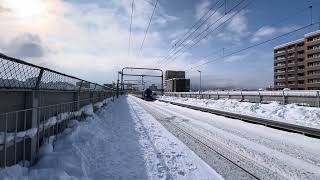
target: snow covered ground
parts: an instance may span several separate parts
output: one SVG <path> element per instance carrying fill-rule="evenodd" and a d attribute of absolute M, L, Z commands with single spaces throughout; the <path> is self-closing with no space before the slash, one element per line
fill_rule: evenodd
<path fill-rule="evenodd" d="M 157 121 L 141 107 L 134 104 L 130 98 L 123 97 L 108 106 L 102 108 L 81 122 L 74 120 L 70 121 L 67 129 L 61 134 L 56 137 L 52 137 L 49 144 L 43 145 L 39 154 L 39 160 L 34 166 L 27 168 L 17 165 L 0 170 L 0 175 L 1 179 L 86 179 L 193 179 L 222 179 L 222 177 L 218 174 L 204 162 L 186 146 L 170 133 Z"/>
<path fill-rule="evenodd" d="M 244 121 L 232 119 L 208 113 L 157 101 L 153 102 L 148 102 L 140 100 L 136 98 L 137 103 L 144 107 L 148 107 L 150 114 L 152 111 L 154 116 L 176 125 L 177 126 L 192 134 L 205 142 L 209 145 L 214 144 L 215 149 L 224 148 L 221 152 L 235 160 L 241 157 L 241 166 L 253 173 L 261 179 L 320 179 L 320 140 L 299 134 L 287 132 L 259 125 L 244 122 Z M 225 175 L 224 169 L 221 170 L 222 164 L 214 169 L 222 175 Z M 237 177 L 232 179 L 241 179 Z"/>
<path fill-rule="evenodd" d="M 242 114 L 264 118 L 289 123 L 310 127 L 316 128 L 320 129 L 320 108 L 309 107 L 299 106 L 295 104 L 282 105 L 276 102 L 274 102 L 267 104 L 240 102 L 238 100 L 228 99 L 224 99 L 214 100 L 190 98 L 185 98 L 166 96 L 162 96 L 158 98 L 160 99 L 175 102 L 203 107 L 232 112 Z"/>

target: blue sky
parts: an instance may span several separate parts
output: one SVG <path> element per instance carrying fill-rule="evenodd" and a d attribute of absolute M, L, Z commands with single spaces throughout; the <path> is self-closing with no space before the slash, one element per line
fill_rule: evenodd
<path fill-rule="evenodd" d="M 147 36 L 142 53 L 139 50 L 153 7 L 155 0 L 135 0 L 133 19 L 131 49 L 128 55 L 129 28 L 131 11 L 131 0 L 45 0 L 31 0 L 27 3 L 17 0 L 0 0 L 0 30 L 3 35 L 0 39 L 0 52 L 23 59 L 33 63 L 45 66 L 89 80 L 104 83 L 115 81 L 116 77 L 116 72 L 125 66 L 161 67 L 165 69 L 173 69 L 184 70 L 188 69 L 193 65 L 198 65 L 210 60 L 216 60 L 212 63 L 187 71 L 187 76 L 191 78 L 193 87 L 197 87 L 199 74 L 196 70 L 202 70 L 204 84 L 209 88 L 228 86 L 254 88 L 265 87 L 273 83 L 273 46 L 302 37 L 305 33 L 319 29 L 319 26 L 315 26 L 269 43 L 243 52 L 227 58 L 221 58 L 223 47 L 226 54 L 298 28 L 310 23 L 310 12 L 307 7 L 313 4 L 313 21 L 319 21 L 320 15 L 320 1 L 316 0 L 254 0 L 247 8 L 237 15 L 220 30 L 215 31 L 193 48 L 184 53 L 176 59 L 169 61 L 163 67 L 157 63 L 160 58 L 167 55 L 169 49 L 174 43 L 178 39 L 217 1 L 213 0 L 160 0 L 158 5 Z M 207 22 L 206 26 L 213 22 L 224 13 L 224 6 Z M 227 0 L 227 11 L 242 0 Z M 215 51 L 213 57 L 206 59 L 201 58 Z"/>

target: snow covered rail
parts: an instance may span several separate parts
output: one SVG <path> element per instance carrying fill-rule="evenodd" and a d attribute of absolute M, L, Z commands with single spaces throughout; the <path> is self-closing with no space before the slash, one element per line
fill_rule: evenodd
<path fill-rule="evenodd" d="M 208 99 L 215 99 L 215 100 L 224 98 L 235 99 L 242 101 L 248 102 L 261 103 L 266 103 L 274 101 L 278 102 L 282 104 L 289 104 L 294 103 L 302 105 L 310 106 L 315 107 L 320 107 L 320 91 L 310 90 L 305 90 L 297 91 L 291 90 L 293 91 L 216 91 L 202 92 L 200 95 L 199 92 L 166 92 L 165 94 L 166 96 L 183 97 L 195 98 Z"/>
<path fill-rule="evenodd" d="M 218 110 L 207 108 L 201 107 L 185 104 L 179 103 L 163 100 L 159 100 L 159 101 L 188 108 L 201 111 L 210 113 L 223 116 L 230 118 L 237 119 L 252 123 L 259 124 L 278 129 L 290 132 L 293 132 L 303 134 L 311 137 L 320 138 L 320 129 L 313 128 L 286 123 L 267 119 L 261 118 L 245 115 L 229 112 Z"/>

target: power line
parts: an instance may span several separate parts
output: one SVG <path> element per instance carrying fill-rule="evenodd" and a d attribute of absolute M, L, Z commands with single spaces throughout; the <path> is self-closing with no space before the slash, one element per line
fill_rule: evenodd
<path fill-rule="evenodd" d="M 296 16 L 300 16 L 303 13 L 310 9 L 310 6 L 306 7 L 308 8 L 305 8 L 295 11 L 288 16 L 284 18 L 283 18 L 279 21 L 275 22 L 268 26 L 272 26 L 277 24 L 280 23 L 284 22 L 290 19 L 291 19 Z M 207 57 L 211 57 L 209 56 L 207 56 L 204 58 L 199 59 L 202 60 L 209 58 Z M 266 25 L 261 25 L 261 26 L 256 29 L 260 29 Z M 320 23 L 320 18 L 319 21 Z M 319 25 L 320 27 L 320 24 Z"/>
<path fill-rule="evenodd" d="M 176 42 L 175 43 L 174 47 L 176 50 L 177 43 L 179 47 L 187 38 L 188 38 L 195 32 L 203 25 L 204 25 L 205 22 L 209 20 L 208 19 L 212 17 L 223 4 L 216 10 L 212 13 L 203 21 L 202 22 L 196 29 L 192 31 L 190 35 L 189 33 L 195 26 L 196 25 L 201 22 L 202 19 L 208 14 L 209 14 L 209 12 L 213 10 L 213 8 L 221 1 L 217 1 L 204 15 L 200 18 L 198 22 L 193 25 L 183 37 L 184 38 L 182 38 Z M 189 36 L 186 36 L 187 35 Z"/>
<path fill-rule="evenodd" d="M 202 26 L 202 24 L 203 24 L 207 21 L 205 21 L 194 31 L 193 32 L 192 34 L 189 34 L 189 36 L 178 46 L 179 47 L 174 49 L 174 50 L 178 49 L 176 52 L 173 52 L 173 55 L 171 51 L 164 59 L 166 61 L 168 59 L 169 59 L 182 49 L 186 46 L 187 43 L 188 45 L 188 41 L 186 44 L 182 44 L 186 41 L 187 41 L 190 36 L 191 35 L 195 34 L 194 33 L 195 32 Z M 212 24 L 205 29 L 205 30 L 209 28 L 214 24 L 216 23 L 224 17 L 225 16 L 222 16 Z M 222 3 L 221 5 L 213 14 L 212 13 L 210 17 L 217 12 L 217 10 L 221 8 L 223 5 Z M 192 37 L 191 38 L 195 39 L 193 37 L 196 37 L 194 36 Z M 197 35 L 196 38 L 198 37 Z M 177 48 L 181 48 L 179 49 Z"/>
<path fill-rule="evenodd" d="M 130 32 L 129 36 L 128 49 L 128 57 L 130 55 L 130 51 L 131 39 L 132 25 L 133 14 L 134 8 L 134 0 L 132 0 L 131 16 L 130 25 Z"/>
<path fill-rule="evenodd" d="M 168 50 L 168 55 L 166 56 L 164 57 L 168 57 L 167 56 L 170 55 L 171 51 L 174 51 L 177 47 L 177 43 L 178 45 L 178 47 L 184 42 L 186 38 L 185 37 L 189 34 L 189 37 L 190 35 L 189 33 L 191 32 L 191 33 L 192 34 L 198 29 L 205 23 L 203 22 L 206 22 L 215 12 L 213 13 L 209 16 L 203 21 L 203 20 L 215 7 L 220 1 L 220 0 L 216 2 L 207 12 L 203 14 L 201 18 L 194 23 L 189 29 L 180 39 L 176 41 L 172 47 Z M 197 26 L 199 24 L 200 24 L 196 29 L 196 30 L 194 30 L 193 29 L 193 28 Z M 161 61 L 161 59 L 156 62 L 158 63 L 162 62 Z M 179 42 L 184 41 L 181 43 Z M 193 30 L 194 31 L 192 32 L 190 31 L 192 31 Z"/>
<path fill-rule="evenodd" d="M 144 38 L 141 45 L 140 50 L 140 54 L 142 51 L 142 49 L 147 35 L 151 22 L 154 15 L 155 10 L 157 6 L 158 0 L 156 0 L 156 2 L 151 16 L 146 30 L 145 33 Z"/>
<path fill-rule="evenodd" d="M 254 44 L 247 47 L 233 52 L 229 54 L 223 56 L 222 58 L 225 58 L 239 53 L 255 47 L 265 44 L 272 41 L 280 38 L 291 34 L 302 30 L 310 27 L 316 24 L 320 24 L 319 22 L 311 24 L 310 24 L 299 28 L 289 32 L 283 34 L 272 38 L 261 42 L 259 43 Z M 186 70 L 187 71 L 194 69 L 199 67 L 210 63 L 219 59 L 212 59 L 214 60 L 210 60 L 204 63 L 191 68 Z"/>
<path fill-rule="evenodd" d="M 224 25 L 233 18 L 237 15 L 243 10 L 249 6 L 252 2 L 254 0 L 252 0 L 244 6 L 238 10 L 223 22 L 216 27 L 214 29 L 210 30 L 211 26 L 223 18 L 225 15 L 220 17 L 218 20 L 195 37 L 193 40 L 197 40 L 196 39 L 198 40 L 192 44 L 188 47 L 186 46 L 189 44 L 186 44 L 181 48 L 174 53 L 171 57 L 165 60 L 167 62 L 172 59 L 173 60 L 174 60 L 188 50 L 192 48 L 196 45 L 198 44 L 210 34 Z M 233 7 L 231 11 L 236 8 L 242 3 L 246 0 L 243 0 L 235 6 Z M 205 33 L 206 33 L 205 35 L 201 37 L 200 36 L 204 34 Z M 178 53 L 182 50 L 184 50 L 179 54 Z M 227 13 L 228 14 L 230 11 Z M 198 38 L 199 36 L 200 38 Z M 178 55 L 176 55 L 177 53 Z M 184 48 L 186 49 L 183 49 Z"/>
<path fill-rule="evenodd" d="M 309 5 L 307 8 L 305 8 L 295 11 L 288 16 L 281 19 L 281 20 L 268 25 L 268 26 L 272 26 L 277 24 L 280 23 L 281 23 L 293 18 L 294 17 L 299 16 L 303 13 L 304 13 L 311 8 L 310 7 Z M 216 51 L 213 52 L 199 59 L 200 60 L 204 60 L 208 58 L 213 54 L 216 54 Z M 255 29 L 259 29 L 258 30 L 264 27 L 265 26 L 267 25 L 262 25 L 257 28 Z M 320 16 L 319 18 L 319 23 L 320 21 Z M 319 25 L 319 30 L 320 28 L 320 23 Z"/>

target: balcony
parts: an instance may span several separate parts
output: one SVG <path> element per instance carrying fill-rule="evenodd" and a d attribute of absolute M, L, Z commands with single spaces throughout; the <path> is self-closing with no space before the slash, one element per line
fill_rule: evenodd
<path fill-rule="evenodd" d="M 274 83 L 275 82 L 285 83 L 286 81 L 286 79 L 274 79 Z"/>
<path fill-rule="evenodd" d="M 305 56 L 304 52 L 303 54 L 297 54 L 297 58 L 304 58 Z"/>
<path fill-rule="evenodd" d="M 274 72 L 275 75 L 284 75 L 285 73 L 285 71 L 282 71 L 278 72 Z"/>
<path fill-rule="evenodd" d="M 320 68 L 320 66 L 309 66 L 305 69 L 309 71 L 310 70 L 319 70 Z"/>
<path fill-rule="evenodd" d="M 306 44 L 307 46 L 311 46 L 316 45 L 320 42 L 320 39 L 313 41 L 307 41 Z"/>
<path fill-rule="evenodd" d="M 294 63 L 290 63 L 286 65 L 289 67 L 295 67 L 297 65 Z"/>
<path fill-rule="evenodd" d="M 306 79 L 320 79 L 320 74 L 310 74 L 306 76 Z"/>
<path fill-rule="evenodd" d="M 276 57 L 277 56 L 283 55 L 287 52 L 285 50 L 281 50 L 283 51 L 278 51 L 274 53 Z"/>
<path fill-rule="evenodd" d="M 304 47 L 305 46 L 299 46 L 301 47 L 297 47 L 297 51 L 300 51 L 305 50 Z"/>
<path fill-rule="evenodd" d="M 277 63 L 282 63 L 280 62 L 284 63 L 286 62 L 286 61 L 285 57 L 284 59 L 274 59 L 274 62 Z"/>
<path fill-rule="evenodd" d="M 297 69 L 297 73 L 304 73 L 305 71 L 305 69 Z"/>
<path fill-rule="evenodd" d="M 274 69 L 278 70 L 276 69 L 281 69 L 285 68 L 285 65 L 280 65 L 282 66 L 277 65 L 279 66 L 274 66 Z"/>
<path fill-rule="evenodd" d="M 314 49 L 312 50 L 308 50 L 306 54 L 307 54 L 307 56 L 308 58 L 308 55 L 313 54 L 315 54 L 320 53 L 320 49 Z M 307 59 L 311 59 L 313 58 L 309 58 Z M 319 56 L 318 58 L 320 58 Z M 317 57 L 316 56 L 316 58 L 317 58 Z"/>
<path fill-rule="evenodd" d="M 301 66 L 305 65 L 305 62 L 303 61 L 298 61 L 297 64 L 297 66 Z"/>
<path fill-rule="evenodd" d="M 287 80 L 292 81 L 296 79 L 296 76 L 291 76 L 287 78 L 289 79 Z"/>
<path fill-rule="evenodd" d="M 303 80 L 305 80 L 305 77 L 303 76 L 298 76 L 297 79 L 298 81 Z"/>

